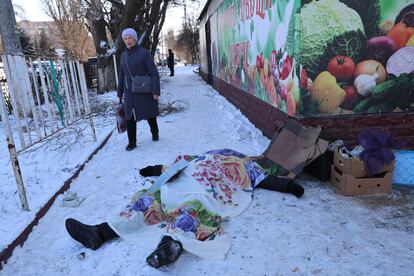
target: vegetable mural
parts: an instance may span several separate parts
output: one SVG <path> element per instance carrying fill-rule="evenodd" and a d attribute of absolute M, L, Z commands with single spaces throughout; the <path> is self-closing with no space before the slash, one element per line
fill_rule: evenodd
<path fill-rule="evenodd" d="M 299 11 L 300 3 L 294 0 L 224 0 L 218 11 L 217 38 L 218 46 L 219 78 L 267 102 L 292 116 L 297 115 L 300 103 L 299 77 L 300 69 L 295 57 L 295 31 L 293 18 L 294 10 Z M 305 80 L 307 87 L 307 76 Z"/>
<path fill-rule="evenodd" d="M 212 50 L 214 63 L 213 72 L 219 78 L 261 99 L 292 116 L 305 117 L 338 115 L 342 114 L 414 111 L 414 0 L 301 0 L 224 0 L 216 13 L 211 26 L 215 28 L 212 32 L 214 44 Z"/>

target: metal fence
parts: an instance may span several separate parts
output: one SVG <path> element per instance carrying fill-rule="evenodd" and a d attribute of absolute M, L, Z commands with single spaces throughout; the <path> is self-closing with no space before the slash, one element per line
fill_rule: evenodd
<path fill-rule="evenodd" d="M 38 58 L 37 60 L 27 59 L 23 56 L 2 55 L 3 67 L 3 77 L 0 67 L 0 81 L 2 93 L 0 97 L 0 114 L 7 133 L 7 143 L 23 209 L 29 210 L 22 177 L 18 160 L 18 154 L 49 137 L 64 128 L 84 118 L 89 119 L 94 141 L 96 141 L 96 135 L 90 107 L 84 69 L 83 65 L 79 60 L 45 59 Z M 17 149 L 14 140 L 17 136 L 20 145 Z"/>
<path fill-rule="evenodd" d="M 5 102 L 6 110 L 8 114 L 11 114 L 12 110 L 12 106 L 11 105 L 10 100 L 7 83 L 6 78 L 4 71 L 3 65 L 0 61 L 0 90 L 2 93 L 3 98 Z"/>

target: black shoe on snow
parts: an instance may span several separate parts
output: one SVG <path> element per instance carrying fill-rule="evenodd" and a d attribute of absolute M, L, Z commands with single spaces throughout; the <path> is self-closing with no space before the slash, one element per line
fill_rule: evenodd
<path fill-rule="evenodd" d="M 158 141 L 159 139 L 159 135 L 157 134 L 153 134 L 152 137 L 152 141 Z"/>
<path fill-rule="evenodd" d="M 146 261 L 151 267 L 158 268 L 170 264 L 174 262 L 179 258 L 183 251 L 183 248 L 181 243 L 172 239 L 172 238 L 168 236 L 164 236 L 157 248 L 154 252 L 147 257 Z"/>
<path fill-rule="evenodd" d="M 126 151 L 130 151 L 134 149 L 135 147 L 136 149 L 136 144 L 128 144 L 125 149 Z"/>
<path fill-rule="evenodd" d="M 95 250 L 99 248 L 103 244 L 103 240 L 100 234 L 99 230 L 97 226 L 92 226 L 84 224 L 74 219 L 70 218 L 66 220 L 65 225 L 68 232 L 71 237 L 82 244 L 86 247 Z"/>

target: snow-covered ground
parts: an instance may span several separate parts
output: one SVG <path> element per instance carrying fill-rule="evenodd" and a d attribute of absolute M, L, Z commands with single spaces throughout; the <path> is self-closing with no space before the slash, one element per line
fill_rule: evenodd
<path fill-rule="evenodd" d="M 186 110 L 159 118 L 160 140 L 152 143 L 149 127 L 145 121 L 138 124 L 138 148 L 130 153 L 124 150 L 127 140 L 126 134 L 114 134 L 103 149 L 97 154 L 71 186 L 70 192 L 86 198 L 78 208 L 65 208 L 60 205 L 63 195 L 59 197 L 47 214 L 34 229 L 23 247 L 16 249 L 0 275 L 125 275 L 283 275 L 287 274 L 328 275 L 411 275 L 414 267 L 414 191 L 407 188 L 394 188 L 392 195 L 376 197 L 344 197 L 335 193 L 328 183 L 319 183 L 302 174 L 298 180 L 305 188 L 305 195 L 300 200 L 290 195 L 257 189 L 250 206 L 243 214 L 224 223 L 223 228 L 232 238 L 232 246 L 225 261 L 204 260 L 186 253 L 175 263 L 159 270 L 150 267 L 144 262 L 150 251 L 118 239 L 110 242 L 95 251 L 83 248 L 80 244 L 72 240 L 66 232 L 64 222 L 67 218 L 72 217 L 90 224 L 100 223 L 123 208 L 129 201 L 131 195 L 142 186 L 143 179 L 136 169 L 153 164 L 171 163 L 177 154 L 199 154 L 211 149 L 230 148 L 248 154 L 260 154 L 270 142 L 240 112 L 203 81 L 188 67 L 176 67 L 176 77 L 162 79 L 162 97 L 164 102 L 181 101 L 185 103 Z M 14 220 L 0 227 L 5 231 L 12 231 L 18 221 Z M 38 177 L 46 178 L 47 172 L 37 172 Z M 36 188 L 28 193 L 37 193 Z"/>
<path fill-rule="evenodd" d="M 97 138 L 97 142 L 94 142 L 88 119 L 83 119 L 64 129 L 55 135 L 53 139 L 47 139 L 42 143 L 33 146 L 19 155 L 19 161 L 24 181 L 30 212 L 22 210 L 8 150 L 5 136 L 6 132 L 1 121 L 0 126 L 0 174 L 1 178 L 0 185 L 0 224 L 0 251 L 13 241 L 33 219 L 39 210 L 75 171 L 115 127 L 113 116 L 113 111 L 116 104 L 116 95 L 112 94 L 99 95 L 99 97 L 93 96 L 91 100 L 95 113 L 94 120 Z M 17 149 L 21 146 L 15 130 L 14 137 Z M 14 117 L 10 116 L 11 124 L 16 125 L 13 121 Z M 33 139 L 36 132 L 32 132 Z M 28 134 L 25 133 L 27 139 Z"/>

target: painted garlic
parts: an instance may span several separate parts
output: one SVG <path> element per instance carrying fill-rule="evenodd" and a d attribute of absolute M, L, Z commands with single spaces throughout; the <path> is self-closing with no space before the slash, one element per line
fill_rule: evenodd
<path fill-rule="evenodd" d="M 376 73 L 372 74 L 374 75 L 363 74 L 357 77 L 354 82 L 354 85 L 358 93 L 363 96 L 367 95 L 370 89 L 376 86 L 377 83 L 376 82 L 379 77 L 380 76 Z"/>

